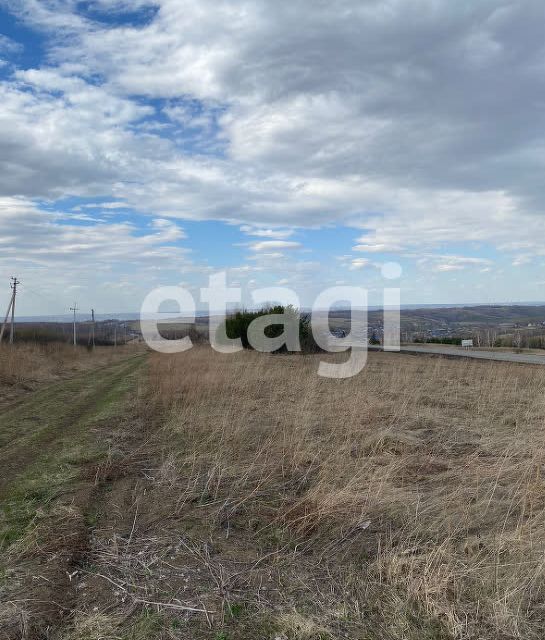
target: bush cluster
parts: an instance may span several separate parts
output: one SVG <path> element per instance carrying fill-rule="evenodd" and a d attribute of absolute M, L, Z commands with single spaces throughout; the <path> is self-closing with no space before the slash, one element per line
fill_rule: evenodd
<path fill-rule="evenodd" d="M 319 347 L 316 343 L 313 336 L 309 316 L 304 314 L 300 315 L 298 311 L 291 306 L 285 307 L 281 305 L 276 305 L 253 311 L 245 310 L 237 311 L 226 319 L 225 327 L 227 337 L 231 339 L 240 339 L 244 348 L 248 349 L 252 348 L 248 335 L 249 328 L 253 321 L 263 316 L 274 314 L 292 316 L 294 322 L 298 323 L 298 329 L 300 346 L 303 353 L 310 353 L 320 351 Z M 266 337 L 273 338 L 281 336 L 285 330 L 284 324 L 271 324 L 265 328 L 264 333 Z M 288 348 L 284 345 L 275 352 L 286 352 Z"/>

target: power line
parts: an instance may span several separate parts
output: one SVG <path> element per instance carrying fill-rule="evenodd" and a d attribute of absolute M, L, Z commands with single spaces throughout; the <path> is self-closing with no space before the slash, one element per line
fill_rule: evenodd
<path fill-rule="evenodd" d="M 30 287 L 26 284 L 24 284 L 23 287 L 25 292 L 29 292 L 33 294 L 34 295 L 38 296 L 44 300 L 48 301 L 46 302 L 51 302 L 51 299 L 48 297 Z"/>

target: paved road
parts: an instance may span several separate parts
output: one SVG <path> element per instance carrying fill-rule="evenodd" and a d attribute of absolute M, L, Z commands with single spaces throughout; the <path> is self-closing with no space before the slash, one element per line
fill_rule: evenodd
<path fill-rule="evenodd" d="M 480 359 L 528 364 L 545 365 L 545 355 L 504 352 L 497 352 L 477 350 L 470 349 L 466 350 L 459 349 L 455 347 L 441 346 L 441 347 L 422 345 L 412 345 L 410 346 L 402 346 L 400 351 L 406 353 L 425 354 L 442 355 L 451 357 Z M 382 351 L 382 347 L 369 346 L 369 350 L 377 350 Z"/>

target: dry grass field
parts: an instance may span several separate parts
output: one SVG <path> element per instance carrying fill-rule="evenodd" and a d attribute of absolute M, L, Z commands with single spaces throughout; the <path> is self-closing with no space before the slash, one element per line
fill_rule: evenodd
<path fill-rule="evenodd" d="M 203 346 L 177 356 L 150 355 L 121 401 L 82 426 L 96 441 L 110 443 L 95 459 L 79 455 L 76 472 L 4 549 L 1 586 L 0 637 L 52 638 L 66 640 L 195 639 L 199 640 L 474 639 L 541 638 L 545 622 L 545 369 L 530 366 L 392 354 L 371 353 L 365 371 L 351 380 L 320 379 L 316 374 L 319 356 L 242 354 L 222 356 Z"/>
<path fill-rule="evenodd" d="M 0 406 L 11 402 L 42 385 L 65 379 L 78 373 L 104 366 L 123 358 L 136 350 L 132 345 L 120 347 L 116 349 L 105 347 L 97 347 L 91 352 L 80 346 L 74 349 L 72 345 L 57 343 L 42 345 L 30 343 L 22 343 L 10 347 L 6 345 L 0 347 Z"/>

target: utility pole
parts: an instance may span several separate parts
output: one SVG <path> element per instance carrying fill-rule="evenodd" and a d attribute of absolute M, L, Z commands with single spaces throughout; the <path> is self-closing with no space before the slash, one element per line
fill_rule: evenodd
<path fill-rule="evenodd" d="M 11 313 L 10 340 L 9 341 L 12 345 L 14 341 L 14 326 L 15 306 L 17 287 L 20 282 L 16 277 L 11 277 L 11 284 L 12 294 L 0 333 L 0 342 L 1 344 L 6 327 L 9 315 L 11 310 Z"/>
<path fill-rule="evenodd" d="M 13 344 L 14 340 L 14 332 L 15 310 L 16 297 L 17 289 L 17 285 L 20 284 L 16 277 L 11 277 L 12 283 L 11 285 L 13 292 L 11 310 L 11 316 L 10 339 L 10 344 Z"/>
<path fill-rule="evenodd" d="M 91 344 L 94 350 L 95 347 L 95 313 L 93 308 L 92 311 L 92 317 L 91 332 L 89 336 L 88 343 L 90 346 Z"/>
<path fill-rule="evenodd" d="M 73 344 L 75 348 L 77 344 L 76 325 L 76 312 L 80 309 L 77 307 L 77 303 L 74 303 L 74 307 L 71 307 L 70 310 L 73 311 Z"/>
<path fill-rule="evenodd" d="M 117 321 L 115 321 L 114 328 L 114 347 L 117 347 Z"/>

